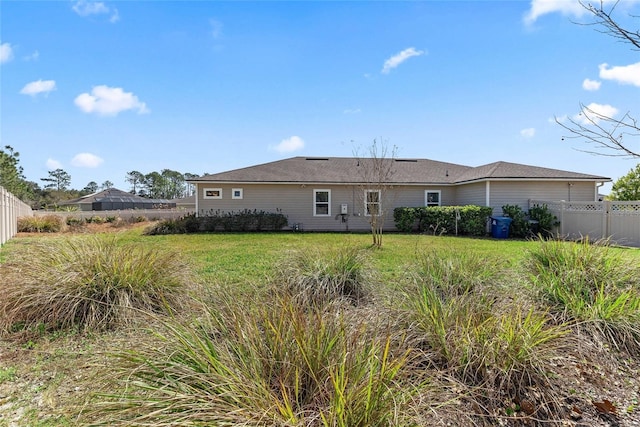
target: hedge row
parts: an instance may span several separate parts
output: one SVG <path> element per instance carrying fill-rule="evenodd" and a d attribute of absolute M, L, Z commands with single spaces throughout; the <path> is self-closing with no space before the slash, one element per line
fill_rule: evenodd
<path fill-rule="evenodd" d="M 287 217 L 280 213 L 272 213 L 263 211 L 251 210 L 245 210 L 237 212 L 210 212 L 202 216 L 195 216 L 195 214 L 190 214 L 180 218 L 163 220 L 146 230 L 145 234 L 149 235 L 166 234 L 177 234 L 201 232 L 221 232 L 268 231 L 278 231 L 285 227 L 288 223 Z"/>
<path fill-rule="evenodd" d="M 422 207 L 400 207 L 394 209 L 394 214 L 395 226 L 399 231 L 408 232 L 416 231 L 421 232 L 426 232 L 434 234 L 452 234 L 478 236 L 484 236 L 487 232 L 487 220 L 492 214 L 492 208 L 472 205 L 465 206 L 444 206 Z"/>

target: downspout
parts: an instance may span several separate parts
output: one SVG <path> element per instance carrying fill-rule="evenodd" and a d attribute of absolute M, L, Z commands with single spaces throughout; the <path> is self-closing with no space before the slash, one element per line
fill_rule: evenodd
<path fill-rule="evenodd" d="M 600 201 L 599 196 L 599 187 L 600 189 L 603 185 L 604 187 L 604 182 L 598 182 L 600 183 L 596 183 L 595 188 L 595 193 L 594 200 L 596 201 Z"/>
<path fill-rule="evenodd" d="M 488 179 L 485 184 L 485 206 L 491 206 L 490 201 L 490 182 Z"/>
<path fill-rule="evenodd" d="M 196 217 L 199 217 L 199 183 L 196 182 L 195 187 L 195 213 Z"/>

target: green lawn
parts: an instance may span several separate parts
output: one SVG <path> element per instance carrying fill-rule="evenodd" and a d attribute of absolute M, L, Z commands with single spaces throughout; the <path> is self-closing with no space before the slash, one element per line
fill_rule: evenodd
<path fill-rule="evenodd" d="M 371 247 L 371 237 L 367 234 L 309 233 L 242 233 L 153 236 L 142 236 L 136 233 L 128 233 L 125 238 L 141 243 L 168 247 L 179 251 L 189 256 L 196 264 L 200 272 L 207 278 L 213 278 L 236 284 L 260 280 L 270 272 L 274 263 L 283 258 L 288 251 L 309 248 L 337 248 L 343 246 L 356 246 L 364 249 Z M 467 251 L 481 253 L 489 257 L 503 258 L 506 266 L 514 265 L 524 257 L 526 250 L 537 243 L 518 240 L 505 240 L 402 234 L 388 234 L 383 237 L 383 249 L 371 251 L 374 263 L 384 277 L 390 279 L 404 271 L 403 266 L 415 259 L 415 254 L 428 249 L 446 249 L 463 252 Z"/>
<path fill-rule="evenodd" d="M 640 366 L 636 306 L 640 306 L 635 269 L 626 277 L 623 269 L 640 265 L 640 249 L 611 248 L 601 256 L 595 246 L 518 240 L 397 234 L 385 234 L 381 250 L 372 248 L 369 234 L 307 233 L 230 233 L 146 236 L 138 228 L 118 232 L 117 244 L 128 248 L 177 252 L 192 265 L 195 272 L 213 292 L 197 294 L 203 304 L 194 304 L 175 318 L 158 314 L 144 327 L 82 333 L 25 331 L 28 343 L 10 334 L 0 338 L 0 354 L 15 355 L 0 360 L 0 396 L 11 396 L 12 408 L 22 407 L 27 415 L 9 415 L 0 425 L 73 425 L 75 406 L 98 384 L 110 386 L 116 377 L 121 381 L 108 399 L 111 411 L 124 416 L 143 416 L 146 404 L 160 425 L 216 425 L 214 419 L 234 424 L 233 414 L 248 425 L 300 426 L 317 425 L 371 426 L 374 419 L 385 425 L 427 425 L 445 418 L 450 425 L 472 425 L 484 418 L 506 425 L 518 425 L 518 417 L 565 418 L 563 399 L 571 399 L 584 415 L 585 425 L 599 416 L 590 405 L 598 399 L 612 400 L 628 420 L 639 418 L 635 412 Z M 377 281 L 361 284 L 375 297 L 348 305 L 309 306 L 288 290 L 309 279 L 312 285 L 340 276 L 342 267 L 376 271 Z M 36 265 L 34 246 L 46 240 L 67 242 L 69 234 L 19 235 L 0 249 L 0 264 L 22 253 L 21 263 Z M 584 301 L 577 299 L 578 309 L 568 304 L 586 292 L 577 286 L 575 294 L 560 293 L 586 278 L 585 285 L 610 283 L 593 311 L 582 317 Z M 626 387 L 612 395 L 605 386 L 584 379 L 580 370 L 562 368 L 579 363 L 584 369 L 602 370 L 614 365 L 608 376 Z M 629 353 L 619 355 L 591 340 L 603 329 L 607 338 L 630 340 Z M 367 256 L 363 265 L 355 258 L 325 270 L 321 264 L 332 265 L 355 248 Z M 122 394 L 131 375 L 140 380 L 141 393 Z M 13 289 L 21 290 L 24 271 L 13 274 Z M 533 281 L 532 252 L 543 261 Z M 608 313 L 607 323 L 590 320 L 591 313 Z M 34 407 L 37 396 L 51 396 L 52 403 Z M 631 292 L 616 300 L 606 300 L 617 289 Z M 546 258 L 557 261 L 556 270 L 543 266 Z M 147 326 L 167 339 L 161 346 Z M 130 259 L 125 250 L 115 264 L 126 264 Z M 101 405 L 93 407 L 93 417 L 102 418 Z M 260 418 L 268 413 L 275 421 L 264 424 Z M 181 411 L 185 413 L 184 423 L 174 424 Z M 60 277 L 66 281 L 67 263 L 63 264 Z M 294 260 L 293 269 L 276 268 Z M 189 413 L 202 424 L 190 424 Z M 165 397 L 154 401 L 147 392 Z M 33 287 L 43 281 L 37 274 Z M 92 354 L 101 347 L 107 354 Z M 187 405 L 177 412 L 173 405 Z M 584 329 L 590 321 L 596 328 Z"/>

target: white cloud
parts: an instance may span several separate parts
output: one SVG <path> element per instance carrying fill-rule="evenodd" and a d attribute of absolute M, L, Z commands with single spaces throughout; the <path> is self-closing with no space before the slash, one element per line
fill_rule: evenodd
<path fill-rule="evenodd" d="M 282 140 L 277 146 L 270 146 L 269 148 L 273 150 L 277 151 L 281 153 L 288 153 L 296 151 L 303 149 L 305 144 L 303 139 L 297 136 L 290 136 L 292 137 Z"/>
<path fill-rule="evenodd" d="M 525 14 L 524 19 L 525 24 L 530 25 L 534 23 L 540 16 L 557 12 L 569 17 L 580 18 L 589 12 L 581 4 L 581 2 L 577 0 L 531 0 L 531 9 Z M 620 0 L 602 0 L 602 7 L 606 9 L 607 7 L 618 3 Z M 638 2 L 638 0 L 625 0 L 624 3 L 628 4 Z M 600 8 L 600 1 L 596 1 L 594 7 Z M 591 2 L 583 1 L 584 5 L 589 5 Z"/>
<path fill-rule="evenodd" d="M 525 128 L 520 131 L 521 136 L 525 138 L 533 138 L 535 135 L 535 128 Z"/>
<path fill-rule="evenodd" d="M 577 114 L 573 116 L 574 120 L 583 124 L 588 125 L 593 123 L 598 124 L 600 121 L 600 117 L 613 117 L 617 114 L 619 110 L 613 106 L 606 104 L 602 104 L 592 103 L 584 107 L 584 111 Z"/>
<path fill-rule="evenodd" d="M 357 114 L 361 113 L 361 109 L 360 108 L 357 108 L 353 109 L 345 109 L 343 112 L 343 114 Z"/>
<path fill-rule="evenodd" d="M 71 164 L 76 167 L 93 168 L 97 167 L 103 163 L 103 159 L 93 154 L 89 153 L 79 153 L 71 159 Z"/>
<path fill-rule="evenodd" d="M 119 21 L 120 19 L 119 13 L 117 9 L 113 9 L 113 12 L 109 20 L 110 23 L 115 23 Z"/>
<path fill-rule="evenodd" d="M 211 36 L 215 39 L 218 39 L 222 37 L 223 33 L 223 23 L 215 19 L 210 19 L 209 22 L 211 30 L 210 32 Z"/>
<path fill-rule="evenodd" d="M 531 8 L 525 15 L 524 20 L 525 24 L 530 25 L 534 23 L 540 16 L 551 13 L 558 12 L 566 16 L 580 17 L 586 13 L 586 11 L 582 5 L 578 1 L 572 0 L 531 0 Z"/>
<path fill-rule="evenodd" d="M 78 0 L 72 7 L 73 11 L 77 13 L 80 16 L 87 17 L 85 16 L 104 14 L 111 14 L 110 22 L 114 23 L 119 21 L 119 14 L 117 9 L 112 9 L 107 6 L 102 2 L 96 1 Z"/>
<path fill-rule="evenodd" d="M 87 16 L 95 14 L 102 14 L 109 13 L 109 8 L 102 2 L 79 0 L 71 7 L 78 15 L 83 16 Z"/>
<path fill-rule="evenodd" d="M 582 87 L 584 90 L 591 91 L 596 91 L 600 89 L 601 83 L 600 81 L 591 80 L 587 78 L 583 80 Z"/>
<path fill-rule="evenodd" d="M 614 80 L 621 84 L 629 84 L 640 87 L 640 62 L 624 66 L 615 66 L 611 67 L 605 63 L 599 66 L 600 73 L 599 74 L 600 78 L 607 80 Z"/>
<path fill-rule="evenodd" d="M 37 50 L 30 55 L 25 56 L 22 58 L 26 61 L 34 61 L 38 60 L 39 56 L 39 51 Z"/>
<path fill-rule="evenodd" d="M 13 59 L 13 51 L 11 46 L 10 43 L 3 43 L 1 44 L 0 45 L 0 63 L 3 63 L 8 62 Z"/>
<path fill-rule="evenodd" d="M 384 63 L 383 67 L 381 71 L 383 74 L 387 74 L 393 69 L 397 67 L 402 63 L 412 57 L 424 55 L 426 51 L 417 50 L 413 47 L 411 47 L 406 49 L 387 59 Z"/>
<path fill-rule="evenodd" d="M 87 93 L 83 93 L 75 98 L 74 102 L 84 113 L 94 113 L 104 116 L 115 116 L 123 111 L 130 110 L 136 110 L 140 114 L 150 113 L 145 103 L 140 101 L 137 96 L 130 92 L 124 92 L 122 88 L 114 88 L 103 85 L 99 85 L 92 88 L 91 94 Z"/>
<path fill-rule="evenodd" d="M 48 93 L 56 89 L 56 84 L 54 80 L 48 80 L 44 81 L 40 79 L 41 80 L 34 81 L 27 84 L 21 89 L 20 93 L 34 97 L 41 93 L 49 94 Z"/>
<path fill-rule="evenodd" d="M 61 162 L 51 158 L 48 158 L 46 162 L 46 167 L 50 170 L 54 170 L 63 168 Z"/>

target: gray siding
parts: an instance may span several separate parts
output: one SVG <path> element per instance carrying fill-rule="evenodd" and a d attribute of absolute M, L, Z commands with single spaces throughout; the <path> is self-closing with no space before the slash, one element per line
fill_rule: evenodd
<path fill-rule="evenodd" d="M 219 212 L 237 212 L 245 209 L 272 212 L 280 212 L 287 216 L 289 225 L 300 224 L 304 230 L 325 231 L 360 231 L 369 229 L 368 217 L 364 216 L 364 192 L 361 187 L 348 185 L 302 184 L 219 184 L 197 183 L 197 215 Z M 502 214 L 502 206 L 507 204 L 520 206 L 527 212 L 529 199 L 548 200 L 594 201 L 597 195 L 594 182 L 577 182 L 570 186 L 567 182 L 490 181 L 490 205 L 497 215 Z M 393 212 L 394 207 L 417 207 L 425 205 L 425 190 L 441 190 L 441 202 L 442 206 L 453 205 L 474 205 L 485 206 L 486 202 L 485 194 L 486 182 L 480 182 L 458 186 L 394 186 L 388 190 L 382 201 L 386 215 L 384 229 L 394 231 Z M 330 190 L 330 216 L 314 216 L 314 190 Z M 202 191 L 206 188 L 222 189 L 222 199 L 204 199 Z M 345 222 L 340 214 L 342 204 L 348 204 L 348 214 Z M 232 189 L 242 189 L 242 199 L 232 199 Z"/>
<path fill-rule="evenodd" d="M 479 182 L 475 183 L 460 185 L 457 189 L 457 193 L 456 204 L 462 206 L 467 205 L 486 206 L 486 182 Z"/>
<path fill-rule="evenodd" d="M 287 216 L 290 228 L 299 223 L 305 230 L 328 231 L 357 231 L 369 229 L 368 217 L 364 216 L 364 190 L 358 186 L 311 184 L 233 184 L 209 184 L 197 183 L 198 215 L 241 211 L 245 209 L 272 212 L 280 212 Z M 452 204 L 455 200 L 455 189 L 450 187 L 443 188 L 427 186 L 395 186 L 387 190 L 382 202 L 386 216 L 384 228 L 388 230 L 394 230 L 393 209 L 399 206 L 415 207 L 424 206 L 425 190 L 441 190 L 442 205 Z M 314 216 L 314 190 L 331 190 L 330 202 L 331 215 L 327 216 Z M 204 199 L 203 194 L 205 188 L 222 189 L 222 199 Z M 242 189 L 243 199 L 232 199 L 232 189 Z M 348 214 L 344 223 L 340 213 L 342 204 L 348 204 Z"/>
<path fill-rule="evenodd" d="M 502 214 L 502 205 L 519 205 L 524 211 L 528 211 L 528 204 L 530 199 L 546 200 L 585 201 L 596 201 L 596 191 L 594 182 L 578 182 L 570 183 L 561 181 L 553 182 L 529 182 L 525 181 L 513 182 L 506 182 L 492 181 L 490 184 L 490 206 L 493 208 L 494 214 Z"/>

